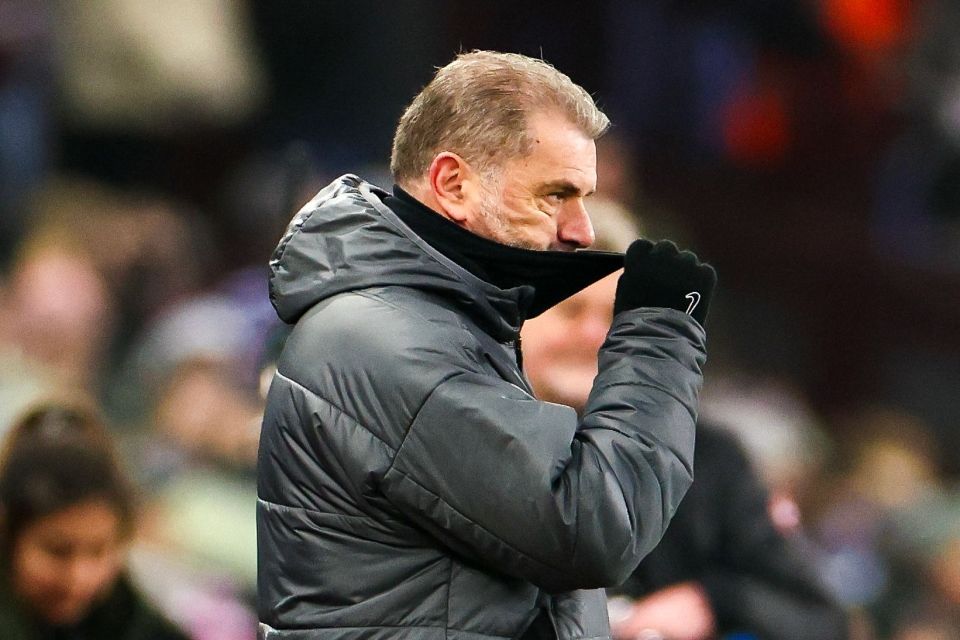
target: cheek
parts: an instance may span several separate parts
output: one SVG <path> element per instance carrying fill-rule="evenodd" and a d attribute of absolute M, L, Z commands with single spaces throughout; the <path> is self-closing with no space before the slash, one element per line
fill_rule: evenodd
<path fill-rule="evenodd" d="M 14 559 L 12 564 L 13 580 L 16 590 L 28 600 L 44 597 L 48 593 L 60 591 L 62 583 L 63 564 L 54 557 L 35 546 L 30 544 L 22 544 L 14 552 Z"/>
<path fill-rule="evenodd" d="M 537 199 L 527 194 L 516 194 L 508 192 L 504 194 L 501 205 L 501 209 L 511 223 L 524 227 L 545 226 L 550 223 L 550 219 L 541 209 Z"/>
<path fill-rule="evenodd" d="M 123 566 L 124 562 L 124 553 L 120 550 L 109 553 L 103 558 L 99 566 L 100 567 L 97 593 L 102 592 L 108 589 L 113 585 Z"/>

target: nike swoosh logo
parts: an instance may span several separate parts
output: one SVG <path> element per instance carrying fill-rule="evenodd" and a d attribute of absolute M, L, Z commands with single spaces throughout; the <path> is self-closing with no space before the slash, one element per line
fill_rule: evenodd
<path fill-rule="evenodd" d="M 701 294 L 695 291 L 689 293 L 684 297 L 691 301 L 686 311 L 688 315 L 692 313 L 698 305 L 701 299 Z"/>

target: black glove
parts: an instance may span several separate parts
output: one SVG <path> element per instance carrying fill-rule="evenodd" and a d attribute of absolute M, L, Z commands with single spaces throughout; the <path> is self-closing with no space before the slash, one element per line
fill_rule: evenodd
<path fill-rule="evenodd" d="M 687 313 L 703 325 L 706 317 L 711 297 L 717 278 L 715 270 L 708 264 L 700 262 L 696 255 L 689 251 L 680 251 L 674 243 L 669 241 L 659 241 L 655 244 L 645 239 L 640 239 L 633 242 L 626 251 L 624 271 L 618 282 L 614 303 L 614 314 L 627 310 L 642 307 L 661 307 L 672 308 Z"/>

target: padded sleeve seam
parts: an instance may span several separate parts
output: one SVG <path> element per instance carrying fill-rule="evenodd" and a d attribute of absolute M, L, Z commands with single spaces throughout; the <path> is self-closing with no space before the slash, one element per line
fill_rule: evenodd
<path fill-rule="evenodd" d="M 341 407 L 330 401 L 319 394 L 282 373 L 278 370 L 275 375 L 296 388 L 301 390 L 316 400 L 336 409 L 339 412 L 369 434 L 394 454 L 396 454 L 396 450 L 392 447 L 371 429 L 362 422 Z"/>
<path fill-rule="evenodd" d="M 552 571 L 560 573 L 564 570 L 536 558 L 518 549 L 492 532 L 481 524 L 463 514 L 440 496 L 429 489 L 419 482 L 412 476 L 402 471 L 396 470 L 391 465 L 391 469 L 387 473 L 396 473 L 401 475 L 426 493 L 433 497 L 463 520 L 478 528 L 490 537 L 498 542 L 518 555 Z"/>

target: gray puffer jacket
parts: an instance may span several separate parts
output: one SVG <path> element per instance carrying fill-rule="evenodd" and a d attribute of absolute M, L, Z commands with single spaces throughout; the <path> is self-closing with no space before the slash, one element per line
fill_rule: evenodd
<path fill-rule="evenodd" d="M 658 541 L 692 479 L 694 431 L 705 339 L 703 328 L 688 316 L 674 310 L 642 309 L 618 314 L 600 354 L 600 371 L 582 420 L 572 409 L 536 400 L 518 367 L 513 346 L 522 320 L 523 289 L 501 290 L 474 277 L 429 246 L 380 201 L 386 194 L 353 176 L 344 176 L 320 192 L 294 219 L 271 260 L 271 297 L 281 318 L 296 325 L 285 346 L 268 397 L 258 460 L 258 597 L 262 639 L 466 639 L 517 638 L 543 609 L 560 640 L 606 638 L 609 634 L 603 587 L 622 582 Z"/>

